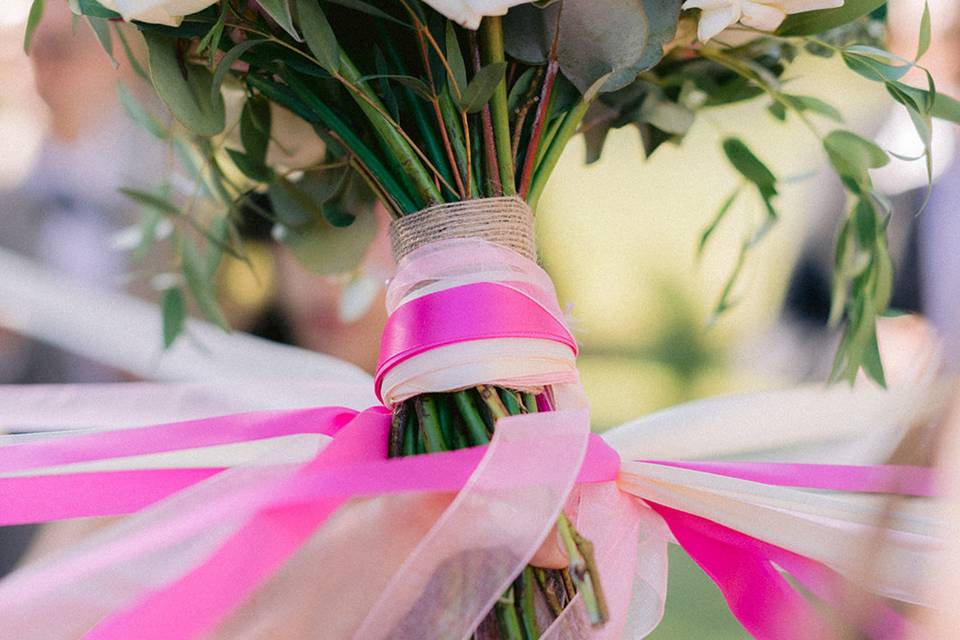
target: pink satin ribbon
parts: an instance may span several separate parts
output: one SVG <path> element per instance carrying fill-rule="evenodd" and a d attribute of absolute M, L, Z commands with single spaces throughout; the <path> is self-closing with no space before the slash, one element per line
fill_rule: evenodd
<path fill-rule="evenodd" d="M 86 636 L 97 640 L 195 638 L 210 632 L 278 570 L 340 506 L 352 498 L 409 492 L 458 492 L 491 453 L 487 447 L 387 460 L 386 444 L 390 425 L 390 413 L 382 407 L 360 412 L 328 406 L 318 409 L 241 414 L 148 427 L 94 433 L 0 447 L 0 473 L 15 473 L 62 465 L 206 447 L 297 434 L 324 434 L 333 440 L 314 458 L 274 485 L 250 487 L 230 498 L 255 508 L 252 515 L 200 564 L 171 582 L 106 617 Z M 827 603 L 836 603 L 836 574 L 823 565 L 712 522 L 657 504 L 650 505 L 672 529 L 677 540 L 718 584 L 736 616 L 755 637 L 770 640 L 815 637 L 826 628 L 817 610 L 787 583 L 773 563 L 793 574 L 805 587 Z M 466 341 L 510 337 L 547 339 L 566 345 L 575 353 L 577 345 L 559 318 L 521 291 L 506 284 L 477 283 L 426 295 L 399 306 L 388 323 L 376 379 L 377 391 L 384 376 L 395 365 L 435 347 Z M 58 473 L 0 478 L 0 525 L 132 513 L 221 472 L 218 467 Z M 930 495 L 929 470 L 906 467 L 655 461 L 665 465 L 774 485 L 830 490 Z M 594 486 L 612 485 L 620 468 L 619 455 L 597 436 L 590 436 L 577 483 Z M 629 497 L 612 513 L 623 522 L 591 523 L 594 531 L 626 526 L 639 503 Z M 520 489 L 519 480 L 506 473 L 485 480 Z M 626 611 L 615 611 L 614 629 L 622 625 Z M 518 465 L 529 451 L 515 451 Z M 629 588 L 630 581 L 611 580 Z M 614 602 L 628 601 L 619 593 Z"/>
<path fill-rule="evenodd" d="M 576 341 L 562 322 L 518 286 L 501 283 L 483 282 L 452 288 L 416 298 L 401 305 L 390 316 L 384 330 L 375 380 L 375 389 L 379 399 L 383 379 L 389 371 L 399 363 L 438 347 L 465 342 L 501 338 L 530 338 L 547 340 L 567 345 L 575 355 L 577 348 Z"/>
<path fill-rule="evenodd" d="M 484 458 L 487 447 L 387 460 L 385 447 L 390 419 L 384 408 L 360 412 L 326 407 L 322 409 L 247 414 L 79 436 L 65 440 L 28 443 L 0 448 L 0 468 L 8 471 L 205 446 L 299 433 L 332 433 L 332 442 L 270 498 L 269 503 L 200 567 L 165 588 L 104 620 L 88 637 L 95 639 L 197 637 L 213 628 L 270 575 L 342 504 L 350 498 L 412 491 L 457 492 Z M 668 523 L 678 541 L 718 584 L 736 616 L 755 637 L 775 639 L 809 637 L 824 624 L 814 608 L 787 583 L 771 562 L 806 578 L 805 586 L 815 593 L 827 592 L 837 575 L 822 565 L 718 524 L 661 505 L 650 504 Z M 127 514 L 213 475 L 221 469 L 161 469 L 0 478 L 4 499 L 0 507 L 0 524 L 50 521 L 56 518 Z M 929 495 L 927 469 L 732 462 L 716 463 L 660 461 L 656 463 L 782 486 Z M 598 437 L 592 434 L 577 483 L 603 483 L 616 479 L 620 456 Z M 910 483 L 895 482 L 896 478 L 912 477 Z"/>

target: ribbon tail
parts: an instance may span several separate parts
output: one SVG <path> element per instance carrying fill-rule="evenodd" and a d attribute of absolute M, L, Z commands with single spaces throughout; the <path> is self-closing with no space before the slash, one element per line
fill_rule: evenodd
<path fill-rule="evenodd" d="M 757 550 L 723 541 L 722 537 L 739 536 L 748 539 L 745 535 L 699 517 L 653 503 L 648 503 L 664 519 L 679 544 L 719 587 L 733 614 L 757 640 L 796 640 L 831 637 L 832 631 L 819 614 L 813 604 L 797 592 L 766 556 Z M 712 530 L 721 535 L 709 535 Z"/>

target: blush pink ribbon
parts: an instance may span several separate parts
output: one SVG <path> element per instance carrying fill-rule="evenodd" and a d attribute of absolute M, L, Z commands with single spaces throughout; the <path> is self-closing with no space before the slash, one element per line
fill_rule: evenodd
<path fill-rule="evenodd" d="M 230 499 L 256 507 L 249 518 L 198 565 L 102 619 L 85 637 L 97 640 L 195 638 L 211 632 L 277 572 L 345 502 L 355 498 L 416 492 L 457 493 L 483 468 L 500 439 L 489 446 L 397 459 L 386 458 L 391 413 L 381 406 L 360 412 L 335 407 L 252 413 L 14 444 L 0 448 L 0 525 L 132 513 L 223 473 L 223 468 L 175 468 L 104 471 L 66 470 L 38 473 L 45 468 L 245 442 L 301 434 L 320 434 L 331 439 L 317 456 L 274 484 L 246 487 Z M 792 588 L 777 568 L 787 571 L 822 602 L 836 605 L 841 577 L 824 565 L 713 522 L 658 504 L 648 504 L 668 525 L 676 539 L 719 586 L 737 619 L 757 638 L 769 640 L 815 637 L 827 627 L 816 607 Z M 465 341 L 504 337 L 533 337 L 559 342 L 576 351 L 576 344 L 560 320 L 522 292 L 508 286 L 480 282 L 429 294 L 401 305 L 391 317 L 384 338 L 377 385 L 390 368 L 433 347 Z M 929 470 L 911 467 L 810 465 L 764 463 L 651 461 L 655 463 L 774 485 L 829 490 L 930 495 Z M 590 434 L 575 482 L 581 485 L 614 485 L 620 468 L 620 456 L 599 437 Z M 551 481 L 548 464 L 532 475 L 505 474 L 486 478 L 487 486 L 509 490 Z M 624 530 L 623 522 L 595 523 L 589 528 L 600 533 L 597 552 L 622 541 L 602 532 Z M 639 498 L 617 496 L 616 518 L 631 519 Z M 540 452 L 518 447 L 513 453 L 517 466 Z M 611 628 L 622 628 L 627 611 L 616 609 Z M 611 595 L 611 603 L 630 600 L 620 592 Z M 614 579 L 612 583 L 629 585 L 631 581 Z"/>
<path fill-rule="evenodd" d="M 337 508 L 350 498 L 408 492 L 458 492 L 484 458 L 487 446 L 400 459 L 387 459 L 385 446 L 390 425 L 389 413 L 379 407 L 360 413 L 345 409 L 326 408 L 293 411 L 242 414 L 8 446 L 0 450 L 0 469 L 4 472 L 239 442 L 300 433 L 332 434 L 332 442 L 269 498 L 255 516 L 196 570 L 101 622 L 87 637 L 100 639 L 197 637 L 212 629 L 282 564 Z M 669 526 L 677 540 L 720 587 L 734 614 L 755 637 L 774 639 L 812 637 L 809 630 L 822 628 L 824 623 L 814 607 L 790 587 L 773 563 L 790 572 L 813 593 L 835 603 L 837 575 L 825 566 L 705 519 L 649 502 Z M 0 525 L 130 513 L 222 471 L 208 468 L 94 472 L 0 478 Z M 774 485 L 850 491 L 930 495 L 929 476 L 925 469 L 890 466 L 848 466 L 735 462 L 718 463 L 657 461 L 653 464 L 676 466 Z M 591 435 L 577 482 L 583 484 L 615 481 L 620 465 L 620 456 L 597 435 Z M 509 487 L 511 478 L 501 479 Z"/>

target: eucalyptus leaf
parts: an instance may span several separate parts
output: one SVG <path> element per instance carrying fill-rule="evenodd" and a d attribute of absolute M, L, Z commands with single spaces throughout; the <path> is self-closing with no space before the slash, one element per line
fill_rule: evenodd
<path fill-rule="evenodd" d="M 297 41 L 303 41 L 293 24 L 293 18 L 289 0 L 258 0 L 259 5 L 274 21 Z M 318 2 L 318 0 L 304 0 L 304 4 Z"/>
<path fill-rule="evenodd" d="M 525 4 L 512 9 L 504 19 L 505 45 L 512 56 L 525 61 L 542 62 L 550 48 L 559 21 L 559 35 L 557 41 L 557 54 L 562 72 L 584 94 L 600 79 L 610 74 L 598 91 L 610 93 L 631 83 L 639 73 L 653 66 L 663 58 L 663 46 L 675 36 L 680 11 L 680 0 L 566 0 L 542 10 Z"/>
<path fill-rule="evenodd" d="M 340 51 L 337 39 L 331 26 L 319 4 L 319 0 L 303 0 L 297 4 L 299 24 L 309 49 L 317 59 L 321 67 L 333 75 L 338 73 L 340 66 Z"/>
<path fill-rule="evenodd" d="M 204 67 L 186 64 L 181 68 L 175 39 L 154 31 L 145 31 L 143 35 L 147 43 L 150 75 L 153 84 L 158 94 L 171 111 L 176 119 L 195 134 L 203 136 L 213 136 L 222 131 L 225 125 L 225 106 L 219 93 L 212 95 L 213 76 Z"/>
<path fill-rule="evenodd" d="M 241 152 L 227 147 L 226 151 L 231 160 L 244 175 L 256 182 L 269 182 L 273 176 L 273 172 L 261 162 L 257 162 L 256 160 Z"/>
<path fill-rule="evenodd" d="M 113 52 L 112 36 L 109 27 L 109 23 L 106 19 L 88 16 L 86 16 L 86 20 L 94 33 L 99 43 L 110 59 L 115 68 L 120 65 L 115 58 Z"/>
<path fill-rule="evenodd" d="M 507 66 L 507 62 L 495 62 L 482 67 L 474 76 L 467 85 L 458 102 L 460 108 L 468 113 L 472 113 L 480 110 L 487 104 L 504 76 Z"/>
<path fill-rule="evenodd" d="M 802 112 L 809 111 L 825 117 L 838 123 L 843 123 L 844 119 L 840 111 L 828 103 L 816 97 L 810 96 L 783 94 L 783 98 L 790 103 L 792 107 Z"/>
<path fill-rule="evenodd" d="M 868 14 L 885 4 L 887 0 L 845 0 L 844 6 L 836 8 L 805 12 L 789 15 L 781 24 L 776 33 L 782 36 L 796 36 L 813 35 L 825 32 L 831 29 L 842 26 Z"/>
<path fill-rule="evenodd" d="M 363 76 L 359 81 L 363 82 L 376 79 L 385 79 L 397 82 L 405 86 L 413 91 L 427 101 L 432 101 L 435 97 L 429 86 L 421 79 L 413 76 L 393 74 L 374 74 L 376 75 Z"/>

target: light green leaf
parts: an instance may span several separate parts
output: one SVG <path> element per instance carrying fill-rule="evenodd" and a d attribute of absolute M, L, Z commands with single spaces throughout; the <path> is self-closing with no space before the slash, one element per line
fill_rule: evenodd
<path fill-rule="evenodd" d="M 115 11 L 107 9 L 95 0 L 77 0 L 76 7 L 82 15 L 111 20 L 122 20 L 122 16 Z"/>
<path fill-rule="evenodd" d="M 180 245 L 183 273 L 192 296 L 203 316 L 223 329 L 229 332 L 229 325 L 221 310 L 214 294 L 211 275 L 206 271 L 205 264 L 200 258 L 190 240 L 183 239 Z"/>
<path fill-rule="evenodd" d="M 33 35 L 43 15 L 45 4 L 44 0 L 33 0 L 28 15 L 25 28 L 23 44 L 24 53 L 29 55 Z"/>
<path fill-rule="evenodd" d="M 486 105 L 504 76 L 507 66 L 507 62 L 496 62 L 485 66 L 478 71 L 470 81 L 457 103 L 461 109 L 469 113 L 478 111 Z"/>
<path fill-rule="evenodd" d="M 918 60 L 928 51 L 931 40 L 931 19 L 929 7 L 929 3 L 925 0 L 924 5 L 924 9 L 921 21 L 917 52 L 915 60 Z"/>
<path fill-rule="evenodd" d="M 293 24 L 293 17 L 291 12 L 289 0 L 259 0 L 258 4 L 274 21 L 297 41 L 302 41 L 302 39 L 296 30 Z M 320 0 L 305 0 L 304 4 L 317 2 Z"/>
<path fill-rule="evenodd" d="M 256 182 L 269 182 L 273 176 L 273 172 L 261 162 L 258 163 L 256 160 L 241 152 L 227 147 L 226 151 L 231 160 L 244 175 Z"/>
<path fill-rule="evenodd" d="M 299 25 L 309 48 L 317 59 L 321 67 L 334 76 L 338 73 L 340 66 L 340 51 L 335 34 L 331 26 L 319 4 L 319 0 L 304 0 L 297 4 Z"/>
<path fill-rule="evenodd" d="M 109 23 L 106 19 L 86 16 L 86 20 L 93 31 L 98 41 L 103 49 L 107 54 L 116 69 L 119 65 L 113 54 L 112 36 L 109 27 Z"/>
<path fill-rule="evenodd" d="M 447 62 L 451 70 L 452 74 L 451 82 L 453 86 L 453 92 L 454 97 L 459 99 L 463 94 L 468 84 L 466 67 L 460 47 L 455 28 L 452 22 L 447 21 L 446 26 L 445 45 Z"/>
<path fill-rule="evenodd" d="M 132 200 L 146 207 L 167 215 L 179 215 L 179 209 L 167 199 L 161 196 L 147 192 L 130 188 L 120 188 L 118 191 Z"/>
<path fill-rule="evenodd" d="M 397 82 L 409 88 L 426 100 L 431 102 L 435 97 L 429 86 L 421 79 L 413 76 L 393 74 L 375 74 L 361 77 L 358 82 L 365 82 L 378 79 L 385 79 Z"/>
<path fill-rule="evenodd" d="M 885 4 L 886 0 L 846 0 L 843 6 L 838 8 L 804 12 L 791 15 L 781 24 L 776 33 L 782 36 L 792 36 L 815 35 L 846 24 L 866 15 Z"/>
<path fill-rule="evenodd" d="M 137 124 L 155 137 L 162 140 L 167 139 L 169 135 L 169 131 L 155 118 L 150 114 L 144 110 L 138 102 L 122 83 L 118 83 L 117 88 L 118 96 L 121 104 L 129 117 Z"/>
<path fill-rule="evenodd" d="M 799 111 L 809 111 L 821 115 L 839 123 L 844 121 L 842 114 L 834 107 L 828 103 L 818 98 L 811 96 L 807 96 L 783 94 L 783 98 L 787 100 L 793 107 Z"/>
<path fill-rule="evenodd" d="M 155 89 L 178 121 L 194 133 L 203 136 L 211 136 L 221 132 L 225 125 L 225 110 L 222 98 L 219 94 L 212 91 L 213 76 L 203 67 L 188 64 L 181 69 L 175 39 L 154 31 L 143 32 L 148 48 L 150 76 Z"/>
<path fill-rule="evenodd" d="M 730 194 L 723 202 L 714 217 L 701 234 L 697 248 L 697 258 L 701 257 L 710 239 L 737 199 L 743 188 L 742 182 Z"/>
<path fill-rule="evenodd" d="M 150 82 L 149 76 L 147 72 L 143 67 L 133 52 L 122 27 L 118 23 L 114 23 L 115 31 L 118 39 L 121 43 L 126 58 L 132 69 L 137 76 L 146 82 Z"/>
<path fill-rule="evenodd" d="M 889 163 L 889 156 L 877 145 L 852 132 L 843 130 L 835 130 L 826 136 L 823 142 L 824 147 L 834 168 L 847 184 L 857 192 L 862 185 L 869 183 L 868 170 L 882 167 Z"/>
<path fill-rule="evenodd" d="M 169 348 L 183 331 L 186 317 L 185 303 L 183 293 L 179 287 L 174 287 L 165 290 L 163 295 L 162 304 L 163 336 L 165 348 Z"/>

